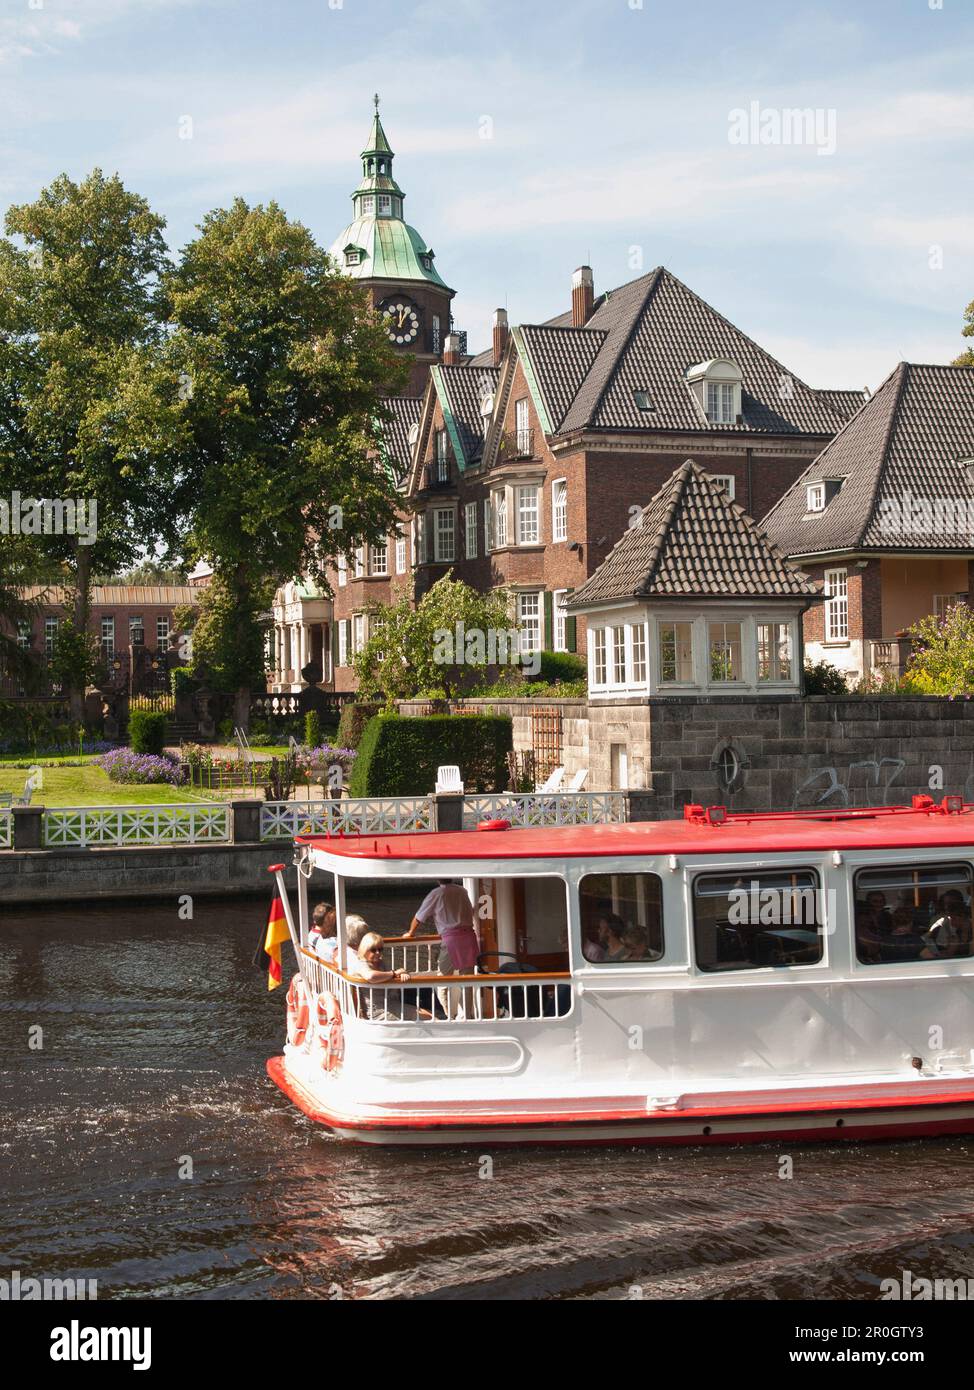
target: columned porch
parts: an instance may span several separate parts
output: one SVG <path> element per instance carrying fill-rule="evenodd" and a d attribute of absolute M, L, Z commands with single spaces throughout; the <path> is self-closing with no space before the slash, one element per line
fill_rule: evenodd
<path fill-rule="evenodd" d="M 269 689 L 273 693 L 297 693 L 305 686 L 300 671 L 310 663 L 318 664 L 322 672 L 321 687 L 332 688 L 334 678 L 331 635 L 333 610 L 331 599 L 323 595 L 311 580 L 288 583 L 276 592 L 272 609 L 273 623 L 268 644 Z"/>

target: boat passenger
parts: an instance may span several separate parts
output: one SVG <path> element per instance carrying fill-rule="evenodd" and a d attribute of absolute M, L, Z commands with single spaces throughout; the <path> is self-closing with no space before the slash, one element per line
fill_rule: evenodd
<path fill-rule="evenodd" d="M 631 948 L 625 941 L 626 925 L 622 918 L 616 913 L 611 913 L 600 918 L 599 925 L 600 939 L 605 953 L 603 959 L 607 964 L 631 959 Z"/>
<path fill-rule="evenodd" d="M 480 945 L 474 923 L 474 908 L 463 885 L 444 878 L 425 898 L 413 917 L 403 939 L 411 939 L 423 925 L 431 925 L 440 938 L 441 943 L 437 960 L 437 973 L 443 976 L 474 971 L 480 949 Z M 437 989 L 437 999 L 449 1017 L 456 1016 L 459 990 Z"/>
<path fill-rule="evenodd" d="M 634 960 L 649 960 L 655 958 L 655 954 L 650 948 L 648 930 L 638 923 L 632 923 L 625 926 L 622 938 L 623 944 L 629 952 L 627 959 Z"/>
<path fill-rule="evenodd" d="M 357 965 L 355 973 L 358 977 L 377 985 L 396 985 L 408 982 L 411 976 L 402 968 L 390 971 L 381 969 L 384 940 L 377 932 L 366 932 L 359 944 Z M 366 1015 L 371 1021 L 385 1021 L 395 1019 L 428 1019 L 433 1016 L 427 1011 L 406 1003 L 398 990 L 361 990 L 361 996 Z"/>
<path fill-rule="evenodd" d="M 357 974 L 360 961 L 358 952 L 361 941 L 370 930 L 368 924 L 364 918 L 357 914 L 348 914 L 345 919 L 346 939 L 346 969 L 349 974 Z"/>
<path fill-rule="evenodd" d="M 925 934 L 924 958 L 946 958 L 970 955 L 972 937 L 970 912 L 960 891 L 951 888 L 943 893 L 938 904 L 939 914 Z"/>
<path fill-rule="evenodd" d="M 880 943 L 880 957 L 882 961 L 908 961 L 923 958 L 925 951 L 925 942 L 921 933 L 915 925 L 913 912 L 907 905 L 901 905 L 892 914 L 890 935 Z"/>
<path fill-rule="evenodd" d="M 887 905 L 885 893 L 880 890 L 873 890 L 866 894 L 865 901 L 856 905 L 855 925 L 858 951 L 861 959 L 870 962 L 877 962 L 883 959 L 883 946 L 888 940 L 892 930 L 892 915 Z"/>
<path fill-rule="evenodd" d="M 329 903 L 320 903 L 313 909 L 312 920 L 313 924 L 308 937 L 309 948 L 322 959 L 334 963 L 337 952 L 337 917 L 333 905 Z"/>

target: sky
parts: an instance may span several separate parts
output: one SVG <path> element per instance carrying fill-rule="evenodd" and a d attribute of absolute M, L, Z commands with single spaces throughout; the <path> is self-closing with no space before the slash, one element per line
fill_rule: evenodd
<path fill-rule="evenodd" d="M 492 310 L 504 305 L 512 323 L 541 321 L 569 307 L 572 270 L 591 263 L 598 293 L 663 264 L 812 386 L 874 389 L 899 360 L 945 363 L 961 352 L 963 311 L 974 293 L 974 0 L 736 0 L 254 0 L 0 0 L 0 207 L 31 200 L 62 171 L 80 179 L 94 167 L 117 173 L 164 217 L 173 250 L 185 245 L 206 212 L 241 195 L 252 203 L 276 200 L 327 248 L 347 224 L 376 91 L 410 221 L 435 250 L 440 274 L 457 291 L 453 313 L 473 352 L 489 343 Z"/>

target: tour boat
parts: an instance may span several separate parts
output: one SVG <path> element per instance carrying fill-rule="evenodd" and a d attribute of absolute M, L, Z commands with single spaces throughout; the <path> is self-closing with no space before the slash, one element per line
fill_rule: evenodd
<path fill-rule="evenodd" d="M 974 803 L 920 796 L 910 806 L 789 813 L 729 813 L 722 807 L 687 806 L 683 820 L 520 829 L 495 821 L 469 831 L 296 837 L 297 920 L 287 896 L 283 866 L 274 869 L 299 967 L 288 992 L 288 1042 L 267 1064 L 270 1077 L 303 1112 L 344 1140 L 391 1145 L 554 1143 L 688 1144 L 888 1138 L 974 1132 L 974 948 L 970 939 L 974 883 Z M 416 884 L 406 921 L 436 881 L 462 881 L 475 911 L 481 952 L 476 971 L 439 975 L 435 936 L 384 937 L 384 967 L 408 972 L 408 979 L 381 986 L 357 978 L 346 950 L 346 891 L 358 881 Z M 323 960 L 309 944 L 309 898 L 333 900 L 339 925 L 336 961 Z"/>

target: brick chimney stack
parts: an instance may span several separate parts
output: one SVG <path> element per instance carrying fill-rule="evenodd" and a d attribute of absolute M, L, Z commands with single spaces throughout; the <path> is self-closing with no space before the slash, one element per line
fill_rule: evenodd
<path fill-rule="evenodd" d="M 458 337 L 454 334 L 448 334 L 444 340 L 443 365 L 459 365 L 461 360 L 460 346 Z"/>
<path fill-rule="evenodd" d="M 594 305 L 594 279 L 591 267 L 587 266 L 582 266 L 575 270 L 572 280 L 572 326 L 577 327 L 584 326 L 592 314 Z"/>
<path fill-rule="evenodd" d="M 506 310 L 502 308 L 495 309 L 493 329 L 493 367 L 498 367 L 502 360 L 507 344 L 509 335 L 508 315 Z"/>

